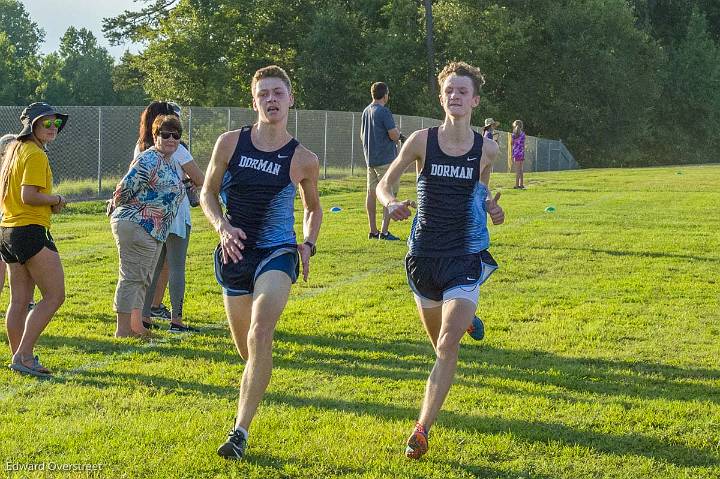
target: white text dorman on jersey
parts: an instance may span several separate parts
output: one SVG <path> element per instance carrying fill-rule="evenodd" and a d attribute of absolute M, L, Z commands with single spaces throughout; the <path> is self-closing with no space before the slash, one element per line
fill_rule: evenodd
<path fill-rule="evenodd" d="M 472 179 L 473 169 L 475 168 L 469 167 L 445 165 L 431 164 L 431 170 L 430 175 L 434 176 L 451 177 L 465 179 Z"/>
<path fill-rule="evenodd" d="M 238 166 L 242 168 L 249 168 L 262 171 L 276 176 L 278 175 L 281 167 L 281 165 L 277 163 L 267 160 L 260 160 L 245 156 L 241 156 L 239 161 Z"/>

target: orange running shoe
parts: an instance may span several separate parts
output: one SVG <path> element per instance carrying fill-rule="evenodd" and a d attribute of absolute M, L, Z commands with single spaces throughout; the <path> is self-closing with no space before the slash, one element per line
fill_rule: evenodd
<path fill-rule="evenodd" d="M 474 316 L 470 326 L 468 327 L 467 332 L 469 336 L 478 341 L 484 339 L 484 324 L 482 320 L 478 316 Z"/>
<path fill-rule="evenodd" d="M 405 454 L 409 458 L 414 459 L 418 459 L 428 451 L 428 435 L 424 427 L 420 423 L 416 423 L 415 428 L 413 432 L 408 439 Z"/>

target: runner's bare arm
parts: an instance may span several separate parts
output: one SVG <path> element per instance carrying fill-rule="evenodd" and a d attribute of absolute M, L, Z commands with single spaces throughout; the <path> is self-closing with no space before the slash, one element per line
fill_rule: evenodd
<path fill-rule="evenodd" d="M 490 192 L 489 182 L 493 163 L 497 159 L 499 148 L 498 144 L 494 141 L 483 141 L 483 151 L 481 159 L 481 168 L 480 181 L 484 183 L 487 187 L 489 196 L 486 201 L 486 210 L 492 221 L 496 225 L 504 223 L 504 212 L 498 203 L 500 196 L 499 191 L 493 198 Z"/>
<path fill-rule="evenodd" d="M 407 200 L 400 202 L 393 196 L 391 186 L 398 181 L 405 170 L 413 163 L 417 163 L 419 172 L 422 167 L 424 160 L 426 144 L 427 144 L 427 130 L 420 130 L 413 133 L 402 146 L 399 155 L 392 163 L 388 170 L 379 183 L 376 189 L 376 193 L 379 200 L 384 206 L 388 208 L 392 218 L 396 220 L 402 220 L 408 218 L 411 214 L 409 207 L 413 204 L 411 200 Z"/>
<path fill-rule="evenodd" d="M 481 170 L 480 181 L 485 184 L 488 188 L 490 187 L 489 183 L 493 165 L 498 156 L 499 150 L 498 144 L 494 141 L 483 141 L 483 145 L 480 166 Z"/>
<path fill-rule="evenodd" d="M 318 186 L 319 172 L 319 162 L 316 155 L 301 145 L 296 150 L 293 159 L 293 165 L 297 165 L 297 168 L 293 168 L 293 180 L 297 179 L 300 194 L 303 205 L 303 243 L 298 242 L 298 248 L 303 266 L 303 278 L 306 282 L 309 274 L 309 262 L 311 254 L 311 247 L 305 244 L 306 241 L 316 245 L 323 216 L 322 209 L 319 198 Z"/>
<path fill-rule="evenodd" d="M 236 262 L 242 259 L 241 251 L 244 247 L 242 240 L 247 238 L 242 229 L 232 227 L 223 214 L 219 199 L 220 188 L 239 135 L 237 131 L 223 133 L 216 142 L 206 173 L 200 197 L 200 202 L 204 213 L 220 237 L 223 254 L 223 260 L 226 264 L 229 260 Z"/>

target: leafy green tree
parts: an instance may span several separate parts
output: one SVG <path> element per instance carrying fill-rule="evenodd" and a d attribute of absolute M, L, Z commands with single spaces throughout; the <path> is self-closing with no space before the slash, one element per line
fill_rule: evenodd
<path fill-rule="evenodd" d="M 36 23 L 32 21 L 28 13 L 21 2 L 14 0 L 0 0 L 0 32 L 4 32 L 7 36 L 11 44 L 14 46 L 16 58 L 24 60 L 37 55 L 40 44 L 43 42 L 45 33 Z"/>
<path fill-rule="evenodd" d="M 172 97 L 186 103 L 208 106 L 217 105 L 250 106 L 249 75 L 258 68 L 273 63 L 283 66 L 295 81 L 297 106 L 303 108 L 359 108 L 367 102 L 367 90 L 373 81 L 384 80 L 392 84 L 394 106 L 404 105 L 404 112 L 412 112 L 418 96 L 414 90 L 417 71 L 425 73 L 423 66 L 424 53 L 419 4 L 414 0 L 369 1 L 307 0 L 289 0 L 282 2 L 271 0 L 232 0 L 220 3 L 197 0 L 153 2 L 141 11 L 105 20 L 104 28 L 109 37 L 117 41 L 126 38 L 146 42 L 148 46 L 133 63 L 144 73 L 143 86 L 151 97 Z M 348 93 L 327 96 L 328 74 L 339 71 L 334 87 Z"/>
<path fill-rule="evenodd" d="M 317 12 L 311 20 L 308 33 L 302 37 L 299 44 L 299 53 L 296 59 L 297 67 L 297 104 L 317 108 L 321 105 L 323 109 L 334 110 L 348 110 L 353 103 L 353 99 L 358 103 L 366 100 L 367 95 L 363 95 L 361 100 L 356 84 L 352 81 L 355 64 L 346 60 L 364 58 L 366 48 L 361 29 L 361 21 L 358 16 L 341 5 L 335 5 Z M 369 86 L 362 91 L 368 90 Z"/>
<path fill-rule="evenodd" d="M 225 2 L 213 2 L 201 0 L 181 0 L 155 3 L 134 15 L 129 12 L 124 16 L 106 20 L 103 26 L 109 37 L 118 40 L 126 37 L 146 42 L 149 47 L 139 55 L 135 64 L 144 74 L 143 86 L 152 98 L 170 97 L 186 103 L 206 106 L 219 105 L 249 106 L 251 99 L 249 92 L 250 73 L 267 64 L 276 63 L 288 69 L 291 74 L 295 71 L 298 43 L 315 10 L 306 6 L 308 2 L 297 0 L 279 2 L 272 0 L 232 0 Z"/>
<path fill-rule="evenodd" d="M 15 50 L 15 46 L 10 41 L 4 31 L 0 33 L 0 105 L 15 105 L 23 102 L 24 98 L 21 94 L 22 86 L 25 81 L 25 73 L 21 65 L 16 61 Z"/>
<path fill-rule="evenodd" d="M 149 98 L 143 86 L 144 73 L 137 67 L 136 60 L 137 56 L 130 53 L 126 52 L 121 59 L 120 63 L 113 68 L 112 75 L 112 83 L 116 98 L 115 104 L 120 105 L 131 105 L 133 106 L 144 105 L 149 102 Z"/>
<path fill-rule="evenodd" d="M 21 2 L 14 0 L 0 0 L 0 55 L 0 103 L 7 104 L 25 104 L 34 99 L 34 94 L 38 81 L 38 49 L 44 38 L 44 31 L 32 20 Z"/>
<path fill-rule="evenodd" d="M 720 49 L 709 32 L 705 15 L 696 7 L 692 10 L 685 37 L 679 41 L 676 48 L 670 51 L 667 67 L 663 73 L 664 82 L 661 101 L 658 107 L 658 114 L 655 120 L 658 157 L 666 162 L 679 163 L 714 160 L 707 155 L 720 147 Z"/>
<path fill-rule="evenodd" d="M 672 84 L 685 80 L 694 66 L 680 61 L 692 51 L 689 42 L 704 53 L 704 65 L 717 64 L 713 57 L 720 28 L 720 3 L 714 0 L 504 0 L 481 2 L 474 0 L 232 0 L 145 0 L 142 8 L 105 21 L 105 32 L 116 42 L 126 38 L 147 44 L 145 51 L 128 58 L 115 70 L 114 83 L 118 93 L 125 87 L 138 94 L 144 89 L 151 98 L 171 98 L 194 105 L 250 105 L 249 76 L 258 68 L 274 62 L 286 68 L 294 82 L 297 107 L 309 109 L 361 110 L 369 100 L 368 88 L 374 81 L 385 81 L 390 86 L 392 111 L 405 114 L 441 117 L 433 80 L 442 66 L 449 60 L 464 60 L 479 66 L 487 79 L 475 122 L 489 115 L 501 119 L 506 129 L 513 119 L 523 119 L 530 134 L 563 139 L 585 166 L 630 164 L 639 161 L 661 161 L 651 156 L 662 152 L 665 109 Z M 695 25 L 690 39 L 687 26 L 692 24 L 692 4 L 708 19 L 703 38 Z M 695 82 L 687 98 L 712 97 L 710 82 Z M 706 128 L 707 138 L 712 142 L 712 128 Z M 716 78 L 706 69 L 708 79 Z"/>
<path fill-rule="evenodd" d="M 43 57 L 40 62 L 40 80 L 37 89 L 37 97 L 58 105 L 71 105 L 75 103 L 71 95 L 70 90 L 66 80 L 62 76 L 61 72 L 64 64 L 63 60 L 57 52 L 53 52 Z"/>
<path fill-rule="evenodd" d="M 59 53 L 64 62 L 60 73 L 67 83 L 70 89 L 70 93 L 76 104 L 81 105 L 105 105 L 114 103 L 114 93 L 112 87 L 112 73 L 114 61 L 106 49 L 98 45 L 95 36 L 86 28 L 76 29 L 70 26 L 61 40 Z"/>
<path fill-rule="evenodd" d="M 388 84 L 390 91 L 390 107 L 394 113 L 401 114 L 438 116 L 439 112 L 436 100 L 429 97 L 428 79 L 429 75 L 426 51 L 424 7 L 421 2 L 414 0 L 388 0 L 380 9 L 376 18 L 375 27 L 366 31 L 366 55 L 354 67 L 354 83 L 361 94 L 362 101 L 355 107 L 360 109 L 370 101 L 369 88 L 373 82 L 382 81 Z"/>
<path fill-rule="evenodd" d="M 5 32 L 0 32 L 0 105 L 12 105 L 24 103 L 25 97 L 23 90 L 25 82 L 25 72 L 21 63 L 17 61 L 15 47 L 10 41 Z"/>
<path fill-rule="evenodd" d="M 115 95 L 113 90 L 112 77 L 114 62 L 112 58 L 105 48 L 98 46 L 95 36 L 88 30 L 84 28 L 77 29 L 71 25 L 62 37 L 58 51 L 44 57 L 42 63 L 41 85 L 38 90 L 41 95 L 54 103 L 70 105 L 111 105 L 115 103 Z"/>
<path fill-rule="evenodd" d="M 638 26 L 644 29 L 664 45 L 669 46 L 684 39 L 690 20 L 692 11 L 695 9 L 704 14 L 708 23 L 708 31 L 717 43 L 720 39 L 720 3 L 716 0 L 627 0 L 635 11 Z"/>
<path fill-rule="evenodd" d="M 522 119 L 530 133 L 564 140 L 582 164 L 589 166 L 622 158 L 637 139 L 646 134 L 646 118 L 659 93 L 654 73 L 658 70 L 661 59 L 660 50 L 647 35 L 635 27 L 632 11 L 623 0 L 586 0 L 580 1 L 534 0 L 531 6 L 517 2 L 500 2 L 488 7 L 461 0 L 438 2 L 436 13 L 439 43 L 443 42 L 445 51 L 481 67 L 487 78 L 483 106 L 479 109 L 477 121 L 486 113 L 502 120 L 506 129 L 513 119 Z"/>

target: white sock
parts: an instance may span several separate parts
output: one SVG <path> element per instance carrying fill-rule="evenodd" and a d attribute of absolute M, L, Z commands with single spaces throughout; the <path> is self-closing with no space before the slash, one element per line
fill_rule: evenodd
<path fill-rule="evenodd" d="M 243 435 L 246 441 L 248 440 L 248 432 L 245 428 L 241 427 L 236 427 L 235 429 L 236 431 L 240 431 Z"/>

